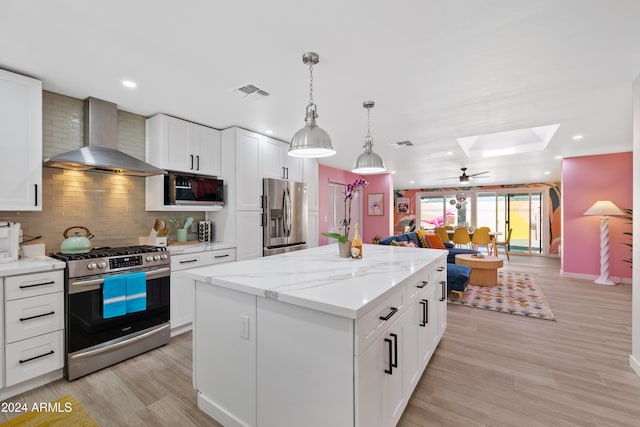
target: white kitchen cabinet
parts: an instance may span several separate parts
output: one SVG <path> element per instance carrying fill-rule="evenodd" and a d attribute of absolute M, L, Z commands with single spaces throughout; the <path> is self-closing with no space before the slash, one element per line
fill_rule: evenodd
<path fill-rule="evenodd" d="M 42 211 L 42 85 L 41 81 L 6 71 L 0 69 L 0 178 L 6 185 L 0 186 L 0 211 Z"/>
<path fill-rule="evenodd" d="M 318 246 L 318 211 L 308 211 L 308 218 L 307 241 L 307 247 L 313 247 Z"/>
<path fill-rule="evenodd" d="M 412 338 L 406 332 L 406 322 L 407 313 L 404 313 L 380 336 L 374 342 L 363 354 L 356 358 L 357 384 L 357 398 L 358 410 L 356 414 L 357 426 L 377 427 L 392 426 L 397 424 L 411 394 L 405 394 L 404 380 L 406 367 L 405 362 L 405 341 Z"/>
<path fill-rule="evenodd" d="M 236 210 L 260 210 L 262 207 L 261 199 L 262 193 L 261 156 L 259 151 L 261 135 L 239 128 L 225 130 L 225 144 L 235 144 L 236 162 L 235 168 L 236 182 L 235 194 L 236 196 Z"/>
<path fill-rule="evenodd" d="M 260 148 L 261 154 L 262 178 L 270 178 L 283 179 L 300 182 L 302 181 L 302 159 L 298 157 L 293 157 L 288 155 L 289 144 L 266 136 L 261 136 Z"/>
<path fill-rule="evenodd" d="M 221 176 L 221 134 L 218 130 L 162 114 L 158 114 L 148 119 L 146 125 L 146 161 L 160 168 L 178 172 L 215 176 Z"/>
<path fill-rule="evenodd" d="M 307 184 L 308 192 L 308 207 L 309 211 L 318 211 L 318 195 L 319 171 L 318 160 L 315 158 L 303 158 L 303 172 L 302 181 Z"/>
<path fill-rule="evenodd" d="M 259 211 L 236 211 L 236 231 L 237 259 L 238 261 L 262 257 L 263 253 L 262 213 Z"/>
<path fill-rule="evenodd" d="M 64 294 L 63 290 L 64 278 L 64 270 L 47 271 L 9 276 L 4 277 L 3 317 L 5 334 L 3 340 L 5 352 L 5 386 L 10 387 L 62 368 L 64 364 Z"/>
<path fill-rule="evenodd" d="M 186 270 L 225 262 L 230 262 L 235 261 L 235 248 L 228 249 L 208 250 L 183 254 L 171 255 L 170 311 L 171 333 L 172 337 L 192 329 L 192 325 L 195 308 L 195 288 L 194 281 L 186 276 Z"/>

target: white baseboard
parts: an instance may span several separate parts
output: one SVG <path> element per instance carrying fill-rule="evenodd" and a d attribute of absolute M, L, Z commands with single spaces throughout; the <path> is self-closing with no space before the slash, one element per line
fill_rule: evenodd
<path fill-rule="evenodd" d="M 565 272 L 561 270 L 560 273 L 561 277 L 588 280 L 593 282 L 600 276 L 598 275 L 583 274 L 577 273 L 573 273 Z M 609 276 L 609 278 L 617 284 L 632 284 L 632 278 L 625 278 L 618 276 Z"/>
<path fill-rule="evenodd" d="M 630 358 L 630 365 L 637 375 L 640 376 L 640 361 L 633 356 L 635 355 L 630 355 L 629 360 Z"/>
<path fill-rule="evenodd" d="M 57 380 L 63 378 L 63 370 L 62 368 L 29 380 L 3 389 L 0 393 L 0 400 L 6 400 L 6 399 L 47 384 Z"/>

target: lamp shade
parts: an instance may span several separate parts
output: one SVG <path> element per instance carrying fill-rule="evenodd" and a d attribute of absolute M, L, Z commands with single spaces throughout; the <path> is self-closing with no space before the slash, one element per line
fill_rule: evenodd
<path fill-rule="evenodd" d="M 354 167 L 352 170 L 353 173 L 368 174 L 374 174 L 384 172 L 386 168 L 382 159 L 379 155 L 374 152 L 370 150 L 366 150 L 357 157 Z"/>
<path fill-rule="evenodd" d="M 625 215 L 625 213 L 613 203 L 610 201 L 598 201 L 585 211 L 583 215 L 592 216 L 610 216 Z"/>
<path fill-rule="evenodd" d="M 320 128 L 316 125 L 307 123 L 304 127 L 295 133 L 291 141 L 288 155 L 296 157 L 319 158 L 334 155 L 336 152 L 332 145 L 330 137 L 327 132 Z"/>

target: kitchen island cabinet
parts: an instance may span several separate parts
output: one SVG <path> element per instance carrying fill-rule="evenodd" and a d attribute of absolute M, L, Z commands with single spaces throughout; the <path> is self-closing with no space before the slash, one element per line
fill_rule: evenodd
<path fill-rule="evenodd" d="M 444 330 L 439 323 L 446 319 L 446 300 L 441 297 L 446 288 L 446 251 L 372 245 L 365 245 L 363 260 L 339 258 L 337 244 L 256 259 L 190 270 L 186 273 L 196 281 L 196 304 L 194 334 L 194 378 L 199 408 L 224 425 L 275 426 L 394 426 L 399 419 Z"/>
<path fill-rule="evenodd" d="M 6 71 L 0 69 L 0 154 L 0 176 L 4 185 L 0 186 L 0 211 L 42 211 L 42 83 L 38 80 Z"/>

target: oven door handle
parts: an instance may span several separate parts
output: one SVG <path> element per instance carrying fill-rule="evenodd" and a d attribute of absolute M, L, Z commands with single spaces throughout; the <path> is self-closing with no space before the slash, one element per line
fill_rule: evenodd
<path fill-rule="evenodd" d="M 97 286 L 104 284 L 104 278 L 98 278 L 96 279 L 92 279 L 88 280 L 71 282 L 70 286 L 74 287 Z M 170 268 L 162 268 L 146 272 L 146 280 L 155 279 L 161 277 L 166 277 L 170 272 Z"/>
<path fill-rule="evenodd" d="M 93 356 L 113 351 L 124 346 L 127 346 L 139 341 L 143 340 L 151 336 L 165 331 L 170 328 L 169 323 L 159 328 L 134 337 L 111 345 L 77 354 L 72 355 L 70 359 L 78 359 L 86 357 Z"/>

